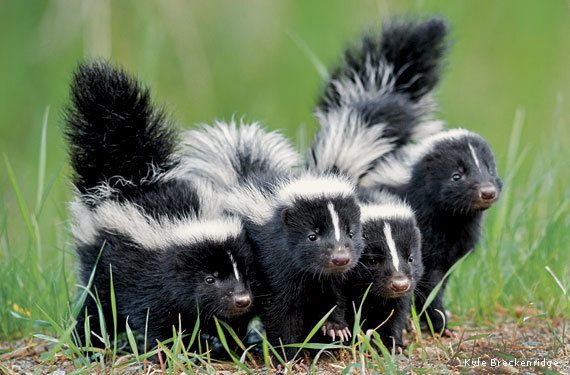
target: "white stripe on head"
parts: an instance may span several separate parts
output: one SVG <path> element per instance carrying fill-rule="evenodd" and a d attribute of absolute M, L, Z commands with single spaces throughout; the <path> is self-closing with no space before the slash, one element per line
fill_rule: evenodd
<path fill-rule="evenodd" d="M 471 144 L 472 143 L 468 142 L 468 145 L 471 152 L 471 156 L 472 156 L 477 167 L 479 171 L 480 172 L 481 172 L 481 168 L 479 160 L 476 154 L 475 150 Z"/>
<path fill-rule="evenodd" d="M 393 239 L 390 224 L 386 222 L 384 226 L 384 234 L 386 237 L 387 244 L 389 249 L 391 258 L 392 258 L 392 262 L 396 271 L 399 271 L 399 258 L 397 252 L 395 243 Z"/>
<path fill-rule="evenodd" d="M 231 253 L 228 250 L 227 254 L 228 253 L 230 260 L 232 264 L 235 277 L 238 282 L 240 281 L 240 278 L 238 270 L 237 265 Z"/>
<path fill-rule="evenodd" d="M 331 217 L 334 229 L 335 235 L 335 239 L 340 242 L 340 235 L 339 218 L 337 213 L 332 202 L 327 203 L 327 207 L 331 215 Z"/>

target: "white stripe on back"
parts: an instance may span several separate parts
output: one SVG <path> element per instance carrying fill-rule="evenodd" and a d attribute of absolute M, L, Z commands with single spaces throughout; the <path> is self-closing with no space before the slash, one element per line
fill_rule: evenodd
<path fill-rule="evenodd" d="M 331 215 L 333 226 L 334 226 L 335 238 L 338 241 L 340 241 L 340 235 L 339 218 L 337 212 L 335 211 L 334 206 L 332 202 L 327 203 L 327 207 Z"/>
<path fill-rule="evenodd" d="M 396 271 L 399 271 L 399 258 L 396 250 L 396 246 L 392 236 L 390 224 L 386 222 L 384 226 L 384 234 L 386 237 L 387 244 L 389 249 L 391 258 L 392 258 L 392 262 Z"/>
<path fill-rule="evenodd" d="M 481 169 L 479 159 L 478 159 L 475 151 L 471 143 L 468 143 L 469 148 L 471 152 L 471 154 L 478 169 L 481 173 Z"/>

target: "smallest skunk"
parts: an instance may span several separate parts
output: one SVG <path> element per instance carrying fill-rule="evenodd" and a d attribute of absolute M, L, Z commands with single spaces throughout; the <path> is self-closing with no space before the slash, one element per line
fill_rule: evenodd
<path fill-rule="evenodd" d="M 402 334 L 410 309 L 412 294 L 423 273 L 423 267 L 421 249 L 421 237 L 412 208 L 397 197 L 383 192 L 366 192 L 361 207 L 365 248 L 358 266 L 351 271 L 345 283 L 345 297 L 358 308 L 367 289 L 370 288 L 362 307 L 362 330 L 377 330 L 385 346 L 391 349 L 399 351 L 404 347 Z M 354 321 L 354 311 L 347 311 L 347 320 L 351 325 Z"/>
<path fill-rule="evenodd" d="M 207 337 L 216 334 L 213 317 L 229 322 L 239 336 L 244 337 L 252 313 L 253 299 L 251 291 L 253 253 L 239 218 L 220 214 L 205 186 L 179 178 L 179 163 L 174 151 L 177 145 L 177 134 L 168 124 L 164 114 L 151 105 L 148 91 L 122 71 L 102 62 L 80 65 L 72 84 L 72 104 L 67 113 L 65 128 L 74 175 L 75 199 L 70 205 L 76 249 L 80 263 L 79 279 L 84 286 L 92 285 L 78 318 L 77 332 L 84 345 L 90 336 L 91 345 L 104 346 L 100 333 L 95 332 L 105 324 L 108 332 L 113 332 L 113 312 L 111 287 L 114 291 L 118 334 L 125 331 L 126 321 L 133 330 L 145 335 L 150 346 L 173 337 L 173 331 L 181 331 L 189 337 L 199 319 L 201 332 Z M 94 299 L 100 300 L 101 313 Z"/>

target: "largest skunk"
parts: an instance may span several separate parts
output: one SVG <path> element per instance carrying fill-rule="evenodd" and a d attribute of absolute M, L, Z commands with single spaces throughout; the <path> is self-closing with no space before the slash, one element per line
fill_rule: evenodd
<path fill-rule="evenodd" d="M 188 164 L 188 175 L 194 178 L 200 177 L 212 184 L 214 189 L 226 196 L 225 207 L 243 217 L 251 236 L 257 245 L 255 252 L 261 287 L 255 294 L 261 300 L 260 309 L 261 320 L 265 325 L 268 339 L 272 345 L 301 343 L 328 311 L 334 308 L 325 330 L 333 336 L 348 336 L 348 326 L 345 320 L 340 282 L 346 273 L 356 265 L 363 248 L 361 236 L 360 209 L 354 192 L 355 186 L 345 178 L 329 174 L 307 173 L 296 174 L 291 170 L 298 162 L 298 156 L 285 138 L 277 133 L 267 133 L 256 125 L 218 124 L 213 127 L 205 127 L 188 133 L 190 141 L 184 153 Z M 297 350 L 289 346 L 284 352 L 289 361 Z"/>
<path fill-rule="evenodd" d="M 199 184 L 176 178 L 178 165 L 174 152 L 178 136 L 166 119 L 164 113 L 151 104 L 148 90 L 124 72 L 105 63 L 81 64 L 73 77 L 71 89 L 72 104 L 67 113 L 65 128 L 74 175 L 75 199 L 71 204 L 73 228 L 80 264 L 80 282 L 89 287 L 90 274 L 95 273 L 89 294 L 78 317 L 77 331 L 82 342 L 92 337 L 92 345 L 101 346 L 109 339 L 101 336 L 98 328 L 107 325 L 106 332 L 113 332 L 112 287 L 116 299 L 117 332 L 124 331 L 127 319 L 131 328 L 146 335 L 151 346 L 172 337 L 173 330 L 180 330 L 187 335 L 191 334 L 200 316 L 202 333 L 215 335 L 214 316 L 229 322 L 240 335 L 244 336 L 250 316 L 253 299 L 250 286 L 252 279 L 252 252 L 240 220 L 220 213 L 207 189 Z M 100 301 L 101 314 L 99 314 L 96 299 Z M 90 335 L 89 325 L 96 334 Z"/>

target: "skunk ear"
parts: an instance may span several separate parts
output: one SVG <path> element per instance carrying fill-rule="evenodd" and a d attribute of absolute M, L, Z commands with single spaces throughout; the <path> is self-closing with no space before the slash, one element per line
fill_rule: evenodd
<path fill-rule="evenodd" d="M 291 217 L 289 208 L 284 208 L 281 212 L 281 218 L 283 222 L 286 226 L 290 224 L 291 220 Z"/>

